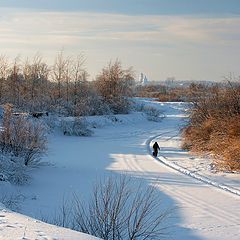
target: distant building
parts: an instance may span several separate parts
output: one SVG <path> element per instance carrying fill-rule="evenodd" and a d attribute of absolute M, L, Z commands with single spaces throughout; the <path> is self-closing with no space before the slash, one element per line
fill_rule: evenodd
<path fill-rule="evenodd" d="M 149 84 L 149 80 L 147 79 L 146 75 L 145 75 L 142 73 L 140 73 L 139 80 L 139 85 L 144 86 L 148 85 Z"/>
<path fill-rule="evenodd" d="M 168 77 L 165 81 L 166 85 L 170 87 L 173 87 L 175 83 L 175 77 Z"/>

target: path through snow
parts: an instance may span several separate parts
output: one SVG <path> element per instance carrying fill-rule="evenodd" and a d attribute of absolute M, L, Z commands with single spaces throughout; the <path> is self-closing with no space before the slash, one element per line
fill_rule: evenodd
<path fill-rule="evenodd" d="M 165 193 L 172 198 L 180 211 L 181 220 L 177 225 L 173 239 L 240 239 L 240 222 L 239 191 L 231 187 L 223 186 L 219 183 L 213 181 L 190 171 L 173 163 L 169 154 L 167 156 L 160 156 L 158 160 L 149 155 L 135 155 L 117 154 L 113 156 L 116 162 L 110 168 L 118 171 L 120 170 L 133 176 L 137 176 L 144 179 L 157 187 L 160 191 Z M 171 156 L 177 158 L 176 150 L 180 155 L 182 151 L 176 145 L 172 146 L 172 141 L 165 141 L 176 137 L 179 133 L 179 126 L 182 115 L 178 108 L 174 104 L 172 110 L 170 105 L 169 112 L 166 113 L 167 118 L 162 121 L 162 126 L 166 126 L 166 129 L 158 130 L 158 137 L 154 136 L 150 137 L 146 143 L 146 147 L 149 154 L 153 151 L 149 148 L 149 143 L 153 140 L 157 140 L 162 148 L 164 142 L 164 151 L 159 153 L 162 154 L 166 153 L 166 149 L 170 150 L 174 149 L 176 153 Z M 213 184 L 230 192 L 227 192 L 212 186 Z M 194 235 L 189 236 L 189 229 L 193 231 Z"/>

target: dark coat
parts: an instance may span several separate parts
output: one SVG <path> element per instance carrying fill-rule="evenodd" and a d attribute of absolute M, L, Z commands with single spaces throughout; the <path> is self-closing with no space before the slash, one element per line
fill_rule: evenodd
<path fill-rule="evenodd" d="M 157 142 L 155 142 L 153 146 L 153 148 L 156 152 L 159 148 L 160 151 L 160 148 Z"/>

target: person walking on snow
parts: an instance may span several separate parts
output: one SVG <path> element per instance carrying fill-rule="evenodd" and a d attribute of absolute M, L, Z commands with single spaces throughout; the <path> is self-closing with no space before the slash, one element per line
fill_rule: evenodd
<path fill-rule="evenodd" d="M 157 157 L 158 154 L 158 150 L 160 150 L 160 148 L 157 142 L 156 141 L 153 145 L 153 151 L 154 149 L 153 156 L 156 157 Z"/>

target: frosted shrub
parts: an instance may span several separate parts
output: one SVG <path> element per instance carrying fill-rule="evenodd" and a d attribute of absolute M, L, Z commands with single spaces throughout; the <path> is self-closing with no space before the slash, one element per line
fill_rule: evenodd
<path fill-rule="evenodd" d="M 56 126 L 57 128 L 57 126 L 59 122 L 58 121 L 58 117 L 57 119 L 56 115 L 52 114 L 54 115 L 51 115 L 43 119 L 43 122 L 42 122 L 48 132 L 51 132 Z"/>
<path fill-rule="evenodd" d="M 132 104 L 132 109 L 133 111 L 142 112 L 144 111 L 145 104 L 144 103 L 136 102 L 138 101 L 133 101 Z"/>
<path fill-rule="evenodd" d="M 88 125 L 85 119 L 81 118 L 75 118 L 73 121 L 69 120 L 62 120 L 61 123 L 61 128 L 64 134 L 64 135 L 75 136 L 90 136 L 94 133 L 88 128 Z"/>
<path fill-rule="evenodd" d="M 163 118 L 162 111 L 156 108 L 149 106 L 145 106 L 143 110 L 146 115 L 148 120 L 150 121 L 154 121 L 157 122 L 161 120 Z"/>
<path fill-rule="evenodd" d="M 100 96 L 94 95 L 96 96 L 94 96 L 88 99 L 90 100 L 88 104 L 89 104 L 90 107 L 91 105 L 91 110 L 90 115 L 108 115 L 112 114 L 112 112 L 110 106 L 105 102 L 103 100 Z"/>
<path fill-rule="evenodd" d="M 0 159 L 0 166 L 1 172 L 0 177 L 0 181 L 4 181 L 9 182 L 13 184 L 19 185 L 23 185 L 29 182 L 30 178 L 30 177 L 28 173 L 28 168 L 24 163 L 24 159 L 20 157 L 16 157 L 8 155 L 2 155 Z"/>
<path fill-rule="evenodd" d="M 97 115 L 108 115 L 112 114 L 111 108 L 110 107 L 107 103 L 103 102 L 99 102 L 99 106 L 94 108 L 96 108 L 96 111 Z"/>
<path fill-rule="evenodd" d="M 18 158 L 19 159 L 24 159 L 23 164 L 27 166 L 28 165 L 34 165 L 38 164 L 41 156 L 46 150 L 47 138 L 46 140 L 45 130 L 44 126 L 40 122 L 35 123 L 28 119 L 21 116 L 17 117 L 12 116 L 11 107 L 10 105 L 5 106 L 5 111 L 3 121 L 3 127 L 0 133 L 0 152 L 3 154 L 8 154 Z"/>
<path fill-rule="evenodd" d="M 27 170 L 27 167 L 24 165 L 18 165 L 20 166 L 15 165 L 15 167 L 11 170 L 13 171 L 9 171 L 8 175 L 8 179 L 10 183 L 18 185 L 24 185 L 26 184 L 30 181 L 30 177 L 26 170 Z"/>
<path fill-rule="evenodd" d="M 127 98 L 123 96 L 119 97 L 114 97 L 108 101 L 108 103 L 111 109 L 114 114 L 128 114 L 131 108 L 131 105 L 128 99 L 129 98 Z"/>
<path fill-rule="evenodd" d="M 20 206 L 25 197 L 21 194 L 19 193 L 15 194 L 17 193 L 5 193 L 1 194 L 0 198 L 0 202 L 7 208 L 13 211 L 18 211 L 20 210 Z"/>

